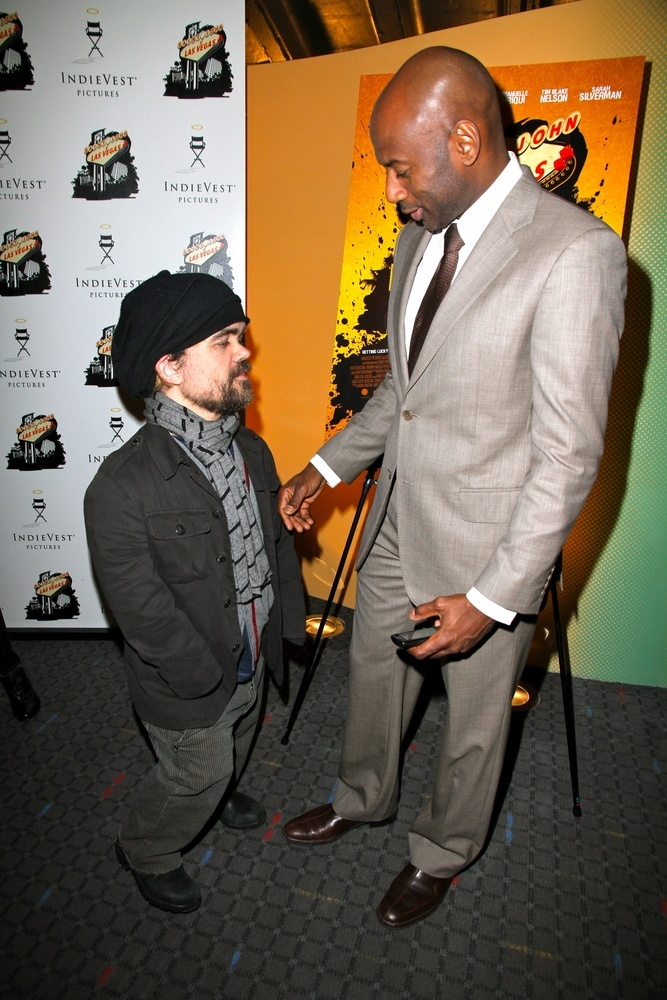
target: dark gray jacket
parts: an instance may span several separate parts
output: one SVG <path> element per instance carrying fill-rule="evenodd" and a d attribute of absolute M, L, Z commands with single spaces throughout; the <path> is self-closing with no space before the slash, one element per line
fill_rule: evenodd
<path fill-rule="evenodd" d="M 210 726 L 219 718 L 236 685 L 236 666 L 242 650 L 227 524 L 220 500 L 212 485 L 165 429 L 149 423 L 104 462 L 86 492 L 84 508 L 89 547 L 97 578 L 124 638 L 130 693 L 140 718 L 163 728 L 182 729 Z M 241 427 L 233 442 L 241 450 L 256 492 L 275 597 L 270 619 L 263 636 L 263 651 L 268 664 L 280 684 L 283 667 L 282 637 L 303 642 L 305 618 L 303 588 L 292 540 L 275 509 L 279 482 L 272 455 L 260 436 Z"/>

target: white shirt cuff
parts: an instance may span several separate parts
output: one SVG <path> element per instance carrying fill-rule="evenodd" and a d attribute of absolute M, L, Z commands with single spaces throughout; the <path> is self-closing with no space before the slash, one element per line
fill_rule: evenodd
<path fill-rule="evenodd" d="M 516 612 L 508 610 L 497 604 L 486 597 L 473 587 L 466 595 L 467 599 L 480 611 L 499 622 L 506 625 L 511 625 L 516 616 Z"/>
<path fill-rule="evenodd" d="M 339 484 L 342 480 L 336 474 L 320 456 L 317 454 L 310 459 L 310 463 L 316 468 L 325 479 L 328 485 L 333 488 Z"/>

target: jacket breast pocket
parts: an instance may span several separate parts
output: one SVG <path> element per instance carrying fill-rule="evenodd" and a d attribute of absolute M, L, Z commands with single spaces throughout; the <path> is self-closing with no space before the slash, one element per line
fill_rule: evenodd
<path fill-rule="evenodd" d="M 509 522 L 515 506 L 521 492 L 520 488 L 512 489 L 464 489 L 459 492 L 459 503 L 461 516 L 464 521 L 483 523 L 504 523 Z"/>
<path fill-rule="evenodd" d="M 209 516 L 206 511 L 199 509 L 185 509 L 187 510 L 157 511 L 149 513 L 146 518 L 150 544 L 157 572 L 168 583 L 186 583 L 203 578 L 206 574 L 209 550 L 211 543 L 210 534 L 211 528 Z"/>

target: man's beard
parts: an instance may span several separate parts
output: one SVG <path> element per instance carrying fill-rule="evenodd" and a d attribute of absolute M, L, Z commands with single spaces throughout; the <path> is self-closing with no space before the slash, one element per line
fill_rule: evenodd
<path fill-rule="evenodd" d="M 213 389 L 187 397 L 188 401 L 204 409 L 216 414 L 219 418 L 229 416 L 239 412 L 249 405 L 253 398 L 253 391 L 251 383 L 247 380 L 243 380 L 237 383 L 235 379 L 241 374 L 248 374 L 251 370 L 251 366 L 248 361 L 242 360 L 232 369 L 225 383 L 221 384 L 217 391 Z"/>

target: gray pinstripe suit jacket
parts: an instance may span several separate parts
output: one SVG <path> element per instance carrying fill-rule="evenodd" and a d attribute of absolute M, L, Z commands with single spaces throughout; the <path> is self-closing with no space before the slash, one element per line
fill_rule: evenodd
<path fill-rule="evenodd" d="M 524 174 L 498 210 L 457 276 L 436 315 L 412 377 L 408 379 L 404 342 L 404 317 L 407 298 L 429 234 L 412 222 L 398 236 L 388 316 L 391 371 L 360 414 L 319 450 L 323 459 L 348 483 L 383 452 L 384 461 L 372 509 L 362 538 L 359 565 L 363 563 L 379 529 L 394 477 L 403 579 L 414 604 L 474 587 L 501 606 L 526 614 L 537 612 L 555 560 L 595 480 L 602 452 L 609 394 L 623 325 L 627 257 L 621 240 L 602 221 L 539 187 L 525 167 Z"/>

